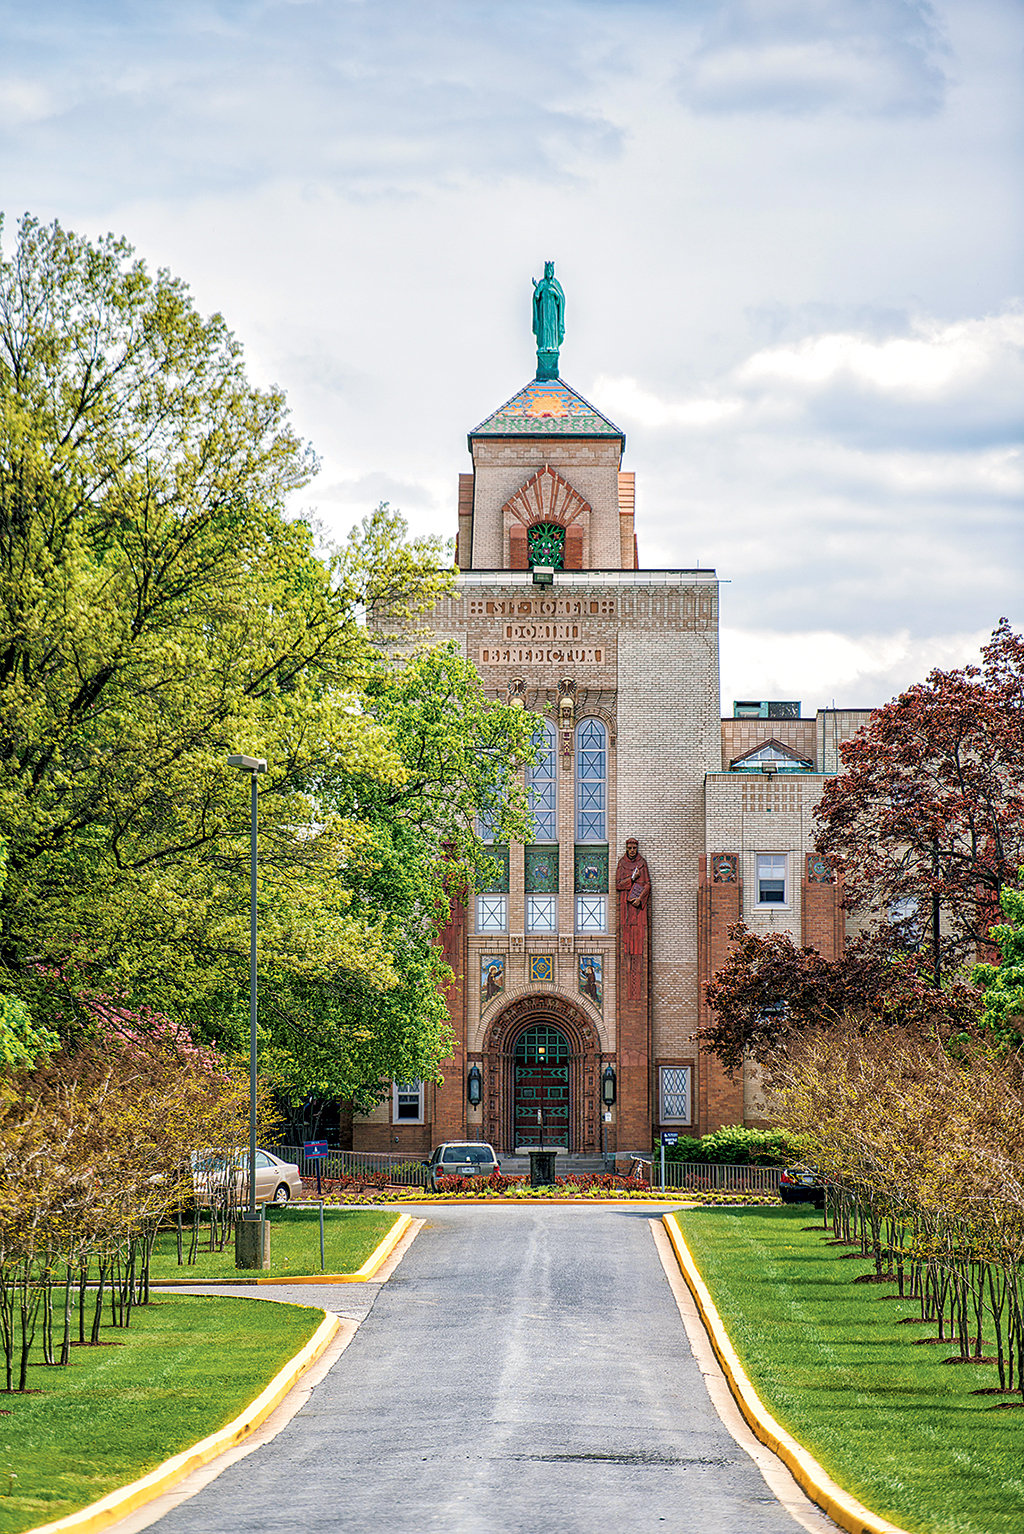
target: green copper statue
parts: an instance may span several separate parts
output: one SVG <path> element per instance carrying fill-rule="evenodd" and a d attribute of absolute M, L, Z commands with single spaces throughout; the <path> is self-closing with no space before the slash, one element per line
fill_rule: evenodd
<path fill-rule="evenodd" d="M 564 338 L 564 316 L 565 300 L 563 290 L 554 275 L 554 262 L 547 261 L 542 280 L 533 279 L 533 330 L 537 343 L 537 366 L 536 379 L 541 380 L 558 379 L 559 351 Z"/>

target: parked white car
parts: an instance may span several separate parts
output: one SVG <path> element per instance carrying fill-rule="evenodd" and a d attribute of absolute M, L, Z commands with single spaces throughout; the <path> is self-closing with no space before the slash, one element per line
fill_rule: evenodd
<path fill-rule="evenodd" d="M 193 1157 L 193 1182 L 197 1201 L 202 1208 L 214 1201 L 220 1199 L 233 1178 L 237 1203 L 242 1207 L 248 1200 L 248 1149 L 235 1153 L 211 1151 Z M 262 1204 L 272 1203 L 281 1206 L 302 1195 L 302 1177 L 298 1166 L 258 1148 L 256 1155 L 256 1203 Z"/>

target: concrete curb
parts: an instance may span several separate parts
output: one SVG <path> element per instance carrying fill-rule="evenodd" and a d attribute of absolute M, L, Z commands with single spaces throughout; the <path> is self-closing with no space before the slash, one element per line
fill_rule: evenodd
<path fill-rule="evenodd" d="M 187 1278 L 151 1280 L 149 1289 L 183 1287 L 192 1289 L 202 1287 L 247 1286 L 297 1284 L 323 1284 L 327 1285 L 365 1282 L 373 1278 L 386 1261 L 405 1234 L 412 1222 L 411 1216 L 403 1212 L 357 1272 L 346 1274 L 282 1275 L 274 1277 L 221 1276 L 216 1278 Z"/>
<path fill-rule="evenodd" d="M 720 1316 L 673 1215 L 664 1214 L 662 1221 L 679 1265 L 732 1394 L 743 1416 L 758 1439 L 774 1452 L 785 1465 L 805 1494 L 848 1534 L 907 1534 L 900 1527 L 872 1513 L 835 1483 L 814 1457 L 773 1418 L 760 1400 L 729 1340 Z"/>
<path fill-rule="evenodd" d="M 164 1462 L 146 1475 L 82 1509 L 65 1517 L 30 1530 L 27 1534 L 55 1534 L 73 1530 L 77 1534 L 92 1534 L 109 1526 L 162 1494 L 192 1472 L 208 1463 L 255 1432 L 292 1389 L 299 1378 L 324 1352 L 340 1329 L 338 1316 L 326 1314 L 313 1336 L 243 1411 L 224 1427 Z"/>

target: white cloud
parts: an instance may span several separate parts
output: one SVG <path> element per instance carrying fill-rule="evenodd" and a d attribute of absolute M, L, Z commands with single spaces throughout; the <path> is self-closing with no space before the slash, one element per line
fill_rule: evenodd
<path fill-rule="evenodd" d="M 601 375 L 593 386 L 593 398 L 601 401 L 601 409 L 614 419 L 619 415 L 625 420 L 655 429 L 672 426 L 696 429 L 717 425 L 735 415 L 742 407 L 742 401 L 735 399 L 706 397 L 672 401 L 660 398 L 649 389 L 643 388 L 635 378 L 618 378 Z"/>
<path fill-rule="evenodd" d="M 921 680 L 934 668 L 950 669 L 977 662 L 979 649 L 990 638 L 990 629 L 970 633 L 914 635 L 906 628 L 891 633 L 854 636 L 825 629 L 802 632 L 736 629 L 724 625 L 721 636 L 722 712 L 729 715 L 734 699 L 789 699 L 797 696 L 793 686 L 798 682 L 805 717 L 822 707 L 875 707 Z"/>
<path fill-rule="evenodd" d="M 882 340 L 849 332 L 809 336 L 796 345 L 768 348 L 755 354 L 737 370 L 739 384 L 789 383 L 813 389 L 846 380 L 887 394 L 926 397 L 974 387 L 985 374 L 1005 364 L 1021 366 L 1024 343 L 1024 312 L 1017 307 L 1003 314 L 945 324 L 929 318 L 914 319 L 911 337 L 892 337 Z"/>
<path fill-rule="evenodd" d="M 50 91 L 38 82 L 22 78 L 8 77 L 0 79 L 0 127 L 17 127 L 38 122 L 50 115 L 53 110 L 53 103 Z"/>
<path fill-rule="evenodd" d="M 910 0 L 808 0 L 725 0 L 711 9 L 698 46 L 679 74 L 683 98 L 698 111 L 791 116 L 836 112 L 858 116 L 920 114 L 937 110 L 947 82 L 939 61 L 945 52 L 944 39 L 931 6 Z"/>

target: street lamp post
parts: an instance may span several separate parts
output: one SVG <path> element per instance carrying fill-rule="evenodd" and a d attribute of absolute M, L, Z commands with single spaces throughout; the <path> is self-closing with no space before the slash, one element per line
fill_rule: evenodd
<path fill-rule="evenodd" d="M 257 1043 L 257 853 L 258 775 L 266 771 L 266 760 L 241 755 L 228 756 L 228 766 L 250 773 L 251 782 L 250 931 L 250 1100 L 249 1121 L 248 1200 L 247 1208 L 236 1229 L 236 1268 L 262 1268 L 267 1266 L 262 1235 L 263 1221 L 257 1208 L 256 1193 Z"/>

